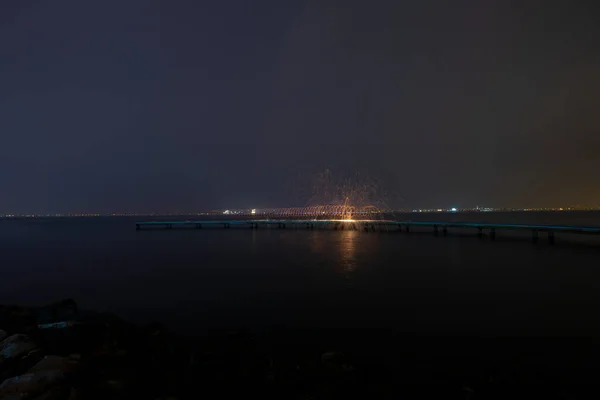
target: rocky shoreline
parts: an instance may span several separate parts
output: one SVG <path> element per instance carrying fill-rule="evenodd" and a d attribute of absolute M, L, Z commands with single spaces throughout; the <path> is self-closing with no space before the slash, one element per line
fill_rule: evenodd
<path fill-rule="evenodd" d="M 414 336 L 367 330 L 361 333 L 344 331 L 290 332 L 280 335 L 258 335 L 236 331 L 198 337 L 174 336 L 158 324 L 140 327 L 109 314 L 79 311 L 73 300 L 66 300 L 39 309 L 0 305 L 0 399 L 74 400 L 79 399 L 177 399 L 207 397 L 239 399 L 258 394 L 261 398 L 322 399 L 423 397 L 466 398 L 576 398 L 589 393 L 598 371 L 596 361 L 600 355 L 598 339 L 592 338 L 564 339 L 450 338 Z"/>
<path fill-rule="evenodd" d="M 299 361 L 297 355 L 275 356 L 273 348 L 257 337 L 238 331 L 231 331 L 201 338 L 174 336 L 157 323 L 142 327 L 127 322 L 111 314 L 79 311 L 74 300 L 65 300 L 42 308 L 30 308 L 15 306 L 0 306 L 0 387 L 0 399 L 19 399 L 54 400 L 143 398 L 156 399 L 196 398 L 200 395 L 215 395 L 219 398 L 237 397 L 253 392 L 276 398 L 284 387 L 296 391 L 292 398 L 313 398 L 302 387 L 301 376 L 318 370 L 318 380 L 333 378 L 338 381 L 350 378 L 354 368 L 342 354 L 334 352 L 324 352 L 316 360 Z"/>

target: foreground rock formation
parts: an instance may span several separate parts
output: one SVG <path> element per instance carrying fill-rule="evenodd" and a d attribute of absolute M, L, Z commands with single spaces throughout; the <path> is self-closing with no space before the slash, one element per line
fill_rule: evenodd
<path fill-rule="evenodd" d="M 598 373 L 597 359 L 600 355 L 600 342 L 595 338 L 450 338 L 403 334 L 365 329 L 359 332 L 346 330 L 287 331 L 274 334 L 250 334 L 240 331 L 226 332 L 198 337 L 171 334 L 158 324 L 139 327 L 108 314 L 81 312 L 73 301 L 68 300 L 42 308 L 0 306 L 0 400 L 26 400 L 129 399 L 133 398 L 160 399 L 212 398 L 313 399 L 448 398 L 473 399 L 517 398 L 574 399 L 590 395 Z"/>

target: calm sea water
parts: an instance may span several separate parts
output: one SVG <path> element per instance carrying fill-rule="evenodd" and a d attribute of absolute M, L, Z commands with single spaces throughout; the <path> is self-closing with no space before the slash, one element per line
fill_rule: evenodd
<path fill-rule="evenodd" d="M 349 231 L 259 230 L 216 229 L 136 231 L 133 218 L 69 218 L 52 219 L 0 220 L 0 304 L 41 305 L 65 298 L 73 298 L 84 308 L 113 312 L 137 322 L 158 320 L 177 330 L 189 332 L 224 329 L 319 328 L 384 328 L 404 332 L 521 335 L 598 335 L 600 331 L 600 246 L 570 244 L 559 236 L 557 246 L 501 237 L 495 242 L 470 236 L 454 235 L 439 238 L 427 233 L 369 233 Z M 411 219 L 482 220 L 501 222 L 522 222 L 600 225 L 598 213 L 530 213 L 526 214 L 465 214 L 411 215 Z"/>

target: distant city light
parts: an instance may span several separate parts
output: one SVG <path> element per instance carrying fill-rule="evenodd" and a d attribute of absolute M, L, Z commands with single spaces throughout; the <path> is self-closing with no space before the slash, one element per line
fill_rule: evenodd
<path fill-rule="evenodd" d="M 225 214 L 230 214 L 230 211 L 228 210 L 226 210 L 222 213 Z"/>
<path fill-rule="evenodd" d="M 256 209 L 252 209 L 251 212 L 251 214 L 256 214 Z"/>
<path fill-rule="evenodd" d="M 453 212 L 456 212 L 458 210 L 455 208 L 451 208 L 452 213 Z"/>

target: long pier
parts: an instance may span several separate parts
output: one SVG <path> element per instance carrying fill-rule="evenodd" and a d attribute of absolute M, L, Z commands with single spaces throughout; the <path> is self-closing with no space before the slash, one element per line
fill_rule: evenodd
<path fill-rule="evenodd" d="M 282 219 L 276 220 L 268 220 L 220 220 L 154 221 L 136 222 L 136 229 L 139 230 L 152 228 L 157 229 L 190 228 L 196 229 L 209 228 L 222 228 L 227 229 L 233 227 L 240 228 L 259 229 L 259 227 L 273 227 L 281 229 L 291 228 L 296 229 L 305 229 L 326 228 L 338 230 L 354 230 L 375 231 L 384 229 L 388 231 L 395 230 L 410 233 L 412 227 L 430 228 L 435 235 L 447 235 L 450 229 L 473 229 L 480 238 L 487 234 L 493 241 L 496 237 L 496 233 L 501 230 L 522 231 L 531 231 L 532 242 L 537 242 L 541 233 L 546 234 L 549 244 L 555 244 L 555 233 L 562 233 L 596 235 L 600 235 L 600 227 L 560 225 L 503 224 L 492 223 L 452 222 L 433 222 L 411 221 L 379 220 L 289 220 Z"/>

